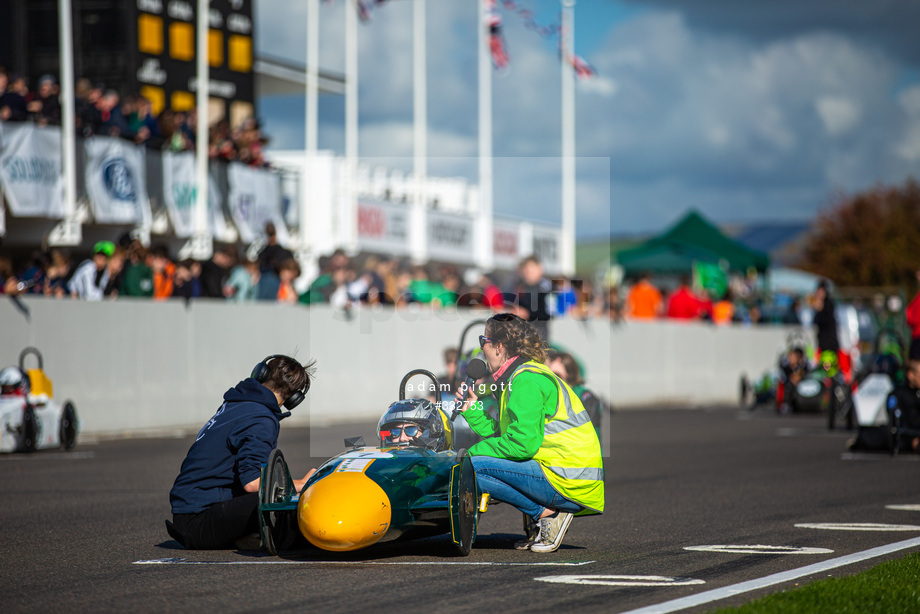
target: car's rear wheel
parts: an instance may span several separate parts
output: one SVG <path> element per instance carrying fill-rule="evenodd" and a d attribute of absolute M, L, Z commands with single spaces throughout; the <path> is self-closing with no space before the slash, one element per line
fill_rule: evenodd
<path fill-rule="evenodd" d="M 845 421 L 847 430 L 853 430 L 856 425 L 856 419 L 855 408 L 853 399 L 852 394 L 848 392 L 846 400 L 846 417 Z"/>
<path fill-rule="evenodd" d="M 38 424 L 34 409 L 31 405 L 27 405 L 23 411 L 23 419 L 21 427 L 21 432 L 20 447 L 22 451 L 28 452 L 32 452 L 36 451 L 38 442 Z"/>
<path fill-rule="evenodd" d="M 479 506 L 476 478 L 471 458 L 465 449 L 459 451 L 457 457 L 457 464 L 452 468 L 450 498 L 449 504 L 452 521 L 452 540 L 459 553 L 464 556 L 468 556 L 476 537 Z"/>
<path fill-rule="evenodd" d="M 745 375 L 742 375 L 740 379 L 739 388 L 739 407 L 745 410 L 749 410 L 753 409 L 756 403 L 756 398 L 751 384 Z"/>
<path fill-rule="evenodd" d="M 296 538 L 295 528 L 292 513 L 262 512 L 261 539 L 263 547 L 272 555 L 277 555 L 278 551 L 289 548 L 294 542 Z M 284 498 L 292 494 L 291 484 L 288 478 L 289 474 L 286 462 L 280 449 L 274 449 L 270 454 L 263 477 L 264 482 L 261 486 L 261 505 L 283 502 Z"/>
<path fill-rule="evenodd" d="M 891 415 L 891 419 L 888 428 L 888 447 L 889 451 L 892 456 L 896 456 L 900 453 L 901 440 L 900 423 L 901 411 L 899 408 L 895 408 Z"/>
<path fill-rule="evenodd" d="M 66 450 L 72 450 L 76 445 L 78 422 L 76 411 L 74 405 L 68 401 L 65 405 L 62 414 L 60 426 L 60 439 L 62 447 Z"/>
<path fill-rule="evenodd" d="M 852 430 L 854 422 L 854 413 L 852 410 L 853 404 L 851 395 L 849 394 L 844 385 L 837 383 L 831 383 L 831 391 L 828 421 L 828 426 L 830 430 L 834 429 L 838 423 L 845 426 L 848 430 Z"/>

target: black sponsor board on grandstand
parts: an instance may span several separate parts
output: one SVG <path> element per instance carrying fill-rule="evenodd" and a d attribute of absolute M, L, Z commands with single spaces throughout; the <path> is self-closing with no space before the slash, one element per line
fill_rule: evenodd
<path fill-rule="evenodd" d="M 155 114 L 166 108 L 188 110 L 195 106 L 196 79 L 196 0 L 72 0 L 75 79 L 83 77 L 124 94 L 140 92 L 151 100 Z M 212 121 L 226 116 L 234 125 L 254 114 L 253 33 L 252 0 L 210 0 L 208 41 Z M 60 78 L 58 15 L 58 0 L 6 0 L 0 3 L 0 64 L 10 71 L 27 75 L 31 89 L 35 88 L 40 77 L 47 73 Z"/>

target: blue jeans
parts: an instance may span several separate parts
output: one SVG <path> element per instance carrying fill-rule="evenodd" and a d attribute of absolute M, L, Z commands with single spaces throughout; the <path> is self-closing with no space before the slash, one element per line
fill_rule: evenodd
<path fill-rule="evenodd" d="M 482 492 L 489 493 L 490 497 L 509 504 L 536 520 L 546 508 L 566 512 L 574 513 L 580 511 L 582 507 L 559 494 L 546 478 L 538 462 L 533 460 L 521 462 L 487 456 L 471 456 L 479 488 Z"/>

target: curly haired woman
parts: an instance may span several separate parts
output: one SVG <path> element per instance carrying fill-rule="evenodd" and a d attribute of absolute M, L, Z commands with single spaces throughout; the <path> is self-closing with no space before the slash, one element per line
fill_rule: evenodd
<path fill-rule="evenodd" d="M 497 421 L 477 407 L 475 392 L 469 392 L 463 415 L 473 431 L 487 438 L 469 448 L 480 489 L 495 499 L 509 503 L 525 515 L 525 540 L 516 543 L 514 547 L 542 553 L 558 550 L 574 515 L 601 514 L 604 506 L 604 477 L 600 444 L 590 419 L 577 395 L 546 366 L 546 345 L 532 325 L 515 315 L 504 313 L 490 317 L 479 341 L 500 395 L 500 411 Z"/>

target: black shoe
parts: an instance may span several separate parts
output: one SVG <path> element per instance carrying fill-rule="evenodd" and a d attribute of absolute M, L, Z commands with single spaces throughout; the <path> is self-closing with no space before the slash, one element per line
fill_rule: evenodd
<path fill-rule="evenodd" d="M 168 534 L 184 548 L 186 547 L 184 542 L 184 538 L 178 531 L 173 524 L 173 523 L 168 520 L 165 520 L 166 527 Z"/>

